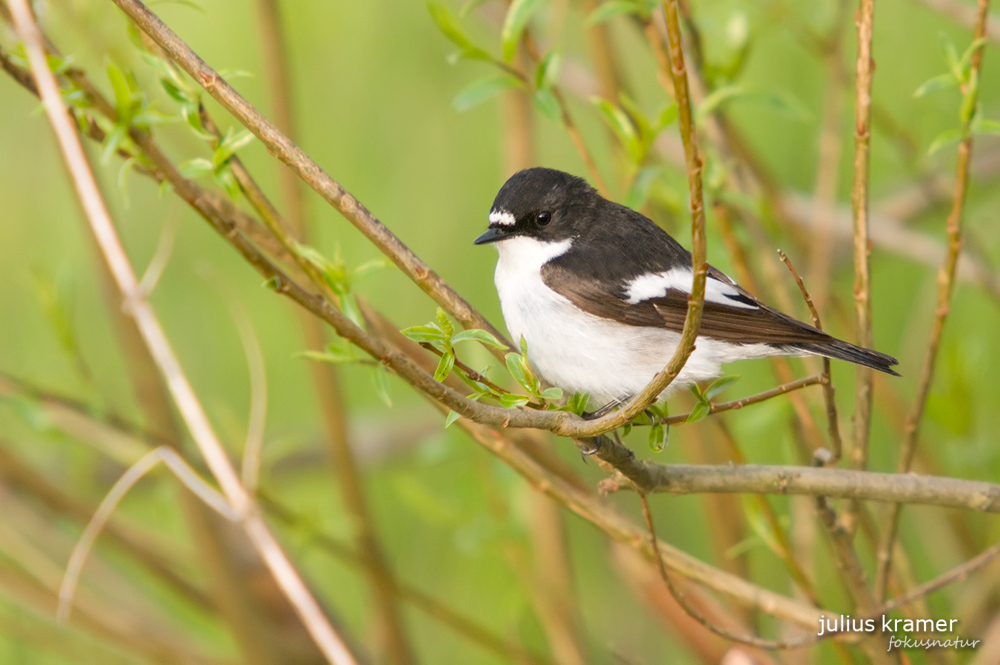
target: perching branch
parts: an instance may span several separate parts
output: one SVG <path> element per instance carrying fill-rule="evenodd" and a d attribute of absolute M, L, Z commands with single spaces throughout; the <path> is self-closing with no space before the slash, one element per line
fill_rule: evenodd
<path fill-rule="evenodd" d="M 1000 485 L 978 481 L 910 474 L 895 474 L 810 467 L 749 465 L 738 466 L 672 465 L 649 465 L 650 484 L 645 491 L 675 494 L 704 493 L 742 493 L 812 495 L 836 498 L 930 505 L 970 510 L 987 513 L 1000 513 Z M 626 488 L 609 480 L 603 489 L 610 490 Z"/>

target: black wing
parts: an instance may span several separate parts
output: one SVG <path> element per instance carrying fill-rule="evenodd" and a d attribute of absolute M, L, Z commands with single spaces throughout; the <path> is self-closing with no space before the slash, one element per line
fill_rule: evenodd
<path fill-rule="evenodd" d="M 600 256 L 588 257 L 572 250 L 544 265 L 541 278 L 547 286 L 590 314 L 629 325 L 655 327 L 680 332 L 685 322 L 691 277 L 689 254 L 671 239 L 669 256 L 661 255 L 661 260 L 647 273 L 651 277 L 669 272 L 674 278 L 667 281 L 680 288 L 664 288 L 663 293 L 640 299 L 628 289 L 641 275 L 621 278 L 623 270 L 621 265 L 600 260 Z M 766 344 L 793 354 L 800 352 L 845 360 L 896 375 L 890 367 L 898 362 L 892 357 L 844 342 L 763 304 L 717 269 L 709 268 L 708 289 L 699 335 L 736 345 Z"/>

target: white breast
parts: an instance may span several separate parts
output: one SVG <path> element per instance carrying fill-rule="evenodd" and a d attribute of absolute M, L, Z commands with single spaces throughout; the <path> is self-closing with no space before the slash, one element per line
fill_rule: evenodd
<path fill-rule="evenodd" d="M 541 279 L 540 270 L 546 262 L 566 252 L 572 244 L 572 240 L 547 243 L 524 237 L 513 237 L 497 243 L 499 254 L 495 280 L 506 324 L 515 344 L 524 336 L 528 346 L 529 361 L 534 371 L 549 384 L 563 388 L 568 394 L 582 392 L 591 394 L 591 408 L 640 392 L 671 357 L 679 340 L 679 334 L 663 329 L 626 325 L 583 312 L 564 297 L 548 288 Z M 758 349 L 699 338 L 696 350 L 689 359 L 678 379 L 671 385 L 672 389 L 717 376 L 720 372 L 720 363 L 754 355 L 769 355 L 774 352 L 768 347 Z"/>

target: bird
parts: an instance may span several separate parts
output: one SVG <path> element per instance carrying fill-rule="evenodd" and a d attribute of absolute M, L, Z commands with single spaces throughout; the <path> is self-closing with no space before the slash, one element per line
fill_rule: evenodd
<path fill-rule="evenodd" d="M 490 212 L 488 230 L 473 241 L 475 245 L 494 244 L 499 254 L 494 279 L 506 325 L 515 342 L 525 340 L 528 364 L 541 380 L 570 394 L 589 394 L 590 404 L 607 411 L 642 391 L 673 355 L 681 338 L 693 276 L 691 254 L 665 231 L 639 212 L 604 198 L 582 178 L 558 170 L 540 167 L 522 170 L 510 177 L 497 193 Z M 694 349 L 680 373 L 657 401 L 664 400 L 676 389 L 719 377 L 722 364 L 738 360 L 778 356 L 816 356 L 844 360 L 896 376 L 894 357 L 845 342 L 764 304 L 721 271 L 709 265 L 702 319 Z"/>

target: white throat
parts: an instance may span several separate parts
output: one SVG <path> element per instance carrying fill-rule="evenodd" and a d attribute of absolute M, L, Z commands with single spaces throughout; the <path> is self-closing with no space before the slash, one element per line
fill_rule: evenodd
<path fill-rule="evenodd" d="M 532 273 L 536 278 L 544 264 L 568 251 L 573 243 L 572 239 L 555 242 L 545 242 L 523 236 L 516 236 L 495 243 L 499 254 L 496 276 L 498 289 L 501 285 L 499 280 L 502 272 L 506 279 L 520 279 L 527 278 Z"/>

